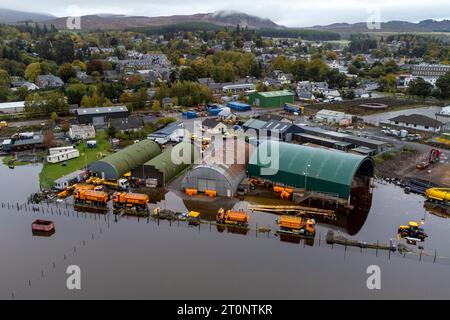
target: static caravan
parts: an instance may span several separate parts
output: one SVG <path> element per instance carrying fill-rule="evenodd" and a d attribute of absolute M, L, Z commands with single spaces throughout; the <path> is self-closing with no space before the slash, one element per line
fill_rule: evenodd
<path fill-rule="evenodd" d="M 55 154 L 51 154 L 48 156 L 47 157 L 47 162 L 52 163 L 57 163 L 69 160 L 74 158 L 78 158 L 80 155 L 79 150 L 75 149 Z"/>
<path fill-rule="evenodd" d="M 74 147 L 72 146 L 65 146 L 67 147 L 63 147 L 49 148 L 49 154 L 52 155 L 56 155 L 56 154 L 68 152 L 74 150 Z"/>

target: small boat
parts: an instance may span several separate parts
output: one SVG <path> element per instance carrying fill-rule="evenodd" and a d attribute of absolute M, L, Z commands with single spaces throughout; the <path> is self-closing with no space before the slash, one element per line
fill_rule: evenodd
<path fill-rule="evenodd" d="M 35 221 L 32 224 L 32 231 L 35 232 L 54 232 L 55 228 L 53 221 L 41 220 L 40 219 Z"/>

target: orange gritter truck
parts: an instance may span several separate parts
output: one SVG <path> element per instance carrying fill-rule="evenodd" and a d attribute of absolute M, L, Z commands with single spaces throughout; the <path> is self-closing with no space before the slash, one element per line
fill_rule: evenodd
<path fill-rule="evenodd" d="M 100 191 L 91 190 L 85 189 L 76 189 L 74 193 L 74 200 L 76 204 L 90 205 L 102 207 L 106 207 L 109 200 L 109 196 L 108 193 Z"/>
<path fill-rule="evenodd" d="M 113 195 L 113 206 L 115 209 L 122 208 L 135 208 L 139 210 L 146 210 L 149 202 L 149 196 L 145 194 L 130 193 L 120 192 L 115 192 Z"/>
<path fill-rule="evenodd" d="M 217 214 L 216 217 L 216 222 L 220 224 L 226 224 L 237 225 L 247 227 L 249 223 L 250 219 L 250 217 L 247 213 L 239 211 L 230 211 L 232 210 L 225 211 L 224 209 L 220 209 Z"/>
<path fill-rule="evenodd" d="M 299 217 L 284 215 L 278 219 L 279 228 L 278 233 L 283 233 L 299 235 L 311 236 L 315 236 L 315 219 L 306 219 Z"/>

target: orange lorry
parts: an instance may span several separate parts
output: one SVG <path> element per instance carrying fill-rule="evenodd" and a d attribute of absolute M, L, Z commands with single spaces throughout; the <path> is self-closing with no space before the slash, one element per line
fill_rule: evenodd
<path fill-rule="evenodd" d="M 224 209 L 220 209 L 217 214 L 216 218 L 216 222 L 220 224 L 229 224 L 243 226 L 248 226 L 250 218 L 250 217 L 247 213 L 239 211 L 230 211 L 232 210 L 225 211 Z"/>
<path fill-rule="evenodd" d="M 108 193 L 100 191 L 91 190 L 85 189 L 76 189 L 74 193 L 74 200 L 76 204 L 84 204 L 97 206 L 106 207 L 109 200 L 109 196 Z"/>
<path fill-rule="evenodd" d="M 117 209 L 126 207 L 129 208 L 135 208 L 141 210 L 146 210 L 149 202 L 149 196 L 145 194 L 129 193 L 121 192 L 117 192 L 113 194 L 113 207 Z"/>
<path fill-rule="evenodd" d="M 298 235 L 302 234 L 308 236 L 315 236 L 315 219 L 306 219 L 299 217 L 283 215 L 279 218 L 278 223 L 280 228 L 278 232 L 281 233 L 298 234 Z"/>

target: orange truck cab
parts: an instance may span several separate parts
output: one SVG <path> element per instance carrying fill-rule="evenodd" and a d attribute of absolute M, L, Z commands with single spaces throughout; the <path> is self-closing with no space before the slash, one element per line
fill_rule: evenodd
<path fill-rule="evenodd" d="M 122 208 L 124 207 L 142 209 L 146 209 L 149 202 L 149 196 L 145 194 L 130 193 L 120 192 L 115 192 L 113 195 L 113 207 L 116 208 Z"/>

